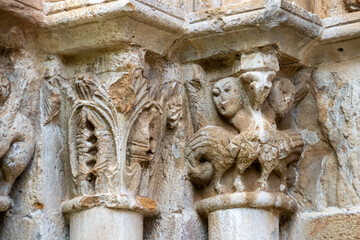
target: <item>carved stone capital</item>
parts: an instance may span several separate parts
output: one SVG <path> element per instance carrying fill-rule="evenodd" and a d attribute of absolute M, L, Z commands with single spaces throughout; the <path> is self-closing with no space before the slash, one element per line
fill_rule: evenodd
<path fill-rule="evenodd" d="M 265 208 L 275 210 L 293 212 L 296 208 L 296 203 L 287 193 L 287 188 L 292 185 L 287 181 L 288 168 L 295 165 L 300 159 L 304 144 L 301 134 L 293 126 L 285 126 L 283 122 L 293 120 L 290 114 L 294 107 L 306 94 L 308 90 L 308 82 L 310 78 L 309 70 L 299 70 L 292 80 L 285 78 L 275 77 L 280 69 L 276 53 L 271 49 L 266 49 L 241 54 L 240 72 L 228 77 L 207 81 L 205 70 L 199 76 L 199 67 L 192 68 L 195 74 L 186 73 L 188 77 L 193 76 L 195 80 L 187 80 L 192 85 L 188 86 L 190 102 L 190 106 L 195 124 L 201 122 L 194 134 L 188 141 L 185 150 L 185 155 L 189 163 L 189 176 L 191 180 L 205 195 L 211 197 L 200 201 L 197 210 L 202 213 L 235 208 Z M 204 106 L 199 106 L 194 102 L 201 102 L 200 96 L 194 93 L 206 90 L 212 92 L 204 93 L 205 97 L 213 101 Z M 206 108 L 216 110 L 206 112 Z M 218 120 L 211 122 L 216 116 Z M 208 118 L 208 122 L 201 121 Z M 210 188 L 216 190 L 211 193 Z M 209 113 L 216 114 L 210 117 Z"/>

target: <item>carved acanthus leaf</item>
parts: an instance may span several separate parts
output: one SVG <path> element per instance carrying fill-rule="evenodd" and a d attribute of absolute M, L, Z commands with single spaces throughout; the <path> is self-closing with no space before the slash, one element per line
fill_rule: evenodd
<path fill-rule="evenodd" d="M 92 79 L 91 75 L 87 73 L 83 74 L 79 74 L 77 77 L 77 79 L 75 82 L 75 88 L 77 92 L 80 99 L 85 100 L 91 100 L 94 95 L 96 90 L 97 90 L 97 85 L 96 81 Z"/>
<path fill-rule="evenodd" d="M 208 125 L 208 122 L 206 117 L 205 116 L 204 111 L 200 103 L 199 98 L 199 92 L 201 88 L 202 85 L 199 79 L 193 79 L 187 82 L 186 81 L 186 86 L 189 98 L 189 100 L 191 108 L 192 116 L 194 131 L 196 131 Z"/>

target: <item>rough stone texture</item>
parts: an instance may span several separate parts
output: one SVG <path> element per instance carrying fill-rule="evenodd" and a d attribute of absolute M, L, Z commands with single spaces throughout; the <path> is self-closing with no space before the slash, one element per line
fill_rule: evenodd
<path fill-rule="evenodd" d="M 21 102 L 18 108 L 2 107 L 0 113 L 8 113 L 11 108 L 22 121 L 8 121 L 1 114 L 0 177 L 8 176 L 17 177 L 8 196 L 14 201 L 9 210 L 0 213 L 0 239 L 69 239 L 74 215 L 98 214 L 111 221 L 103 212 L 131 211 L 137 218 L 134 225 L 143 239 L 209 239 L 208 230 L 216 226 L 206 217 L 218 211 L 241 212 L 241 208 L 261 208 L 267 211 L 279 211 L 279 239 L 358 239 L 360 193 L 359 164 L 359 133 L 360 17 L 359 0 L 197 0 L 193 1 L 179 0 L 84 0 L 0 1 L 0 74 L 1 78 L 0 103 L 6 94 L 8 80 L 15 97 L 8 106 Z M 23 130 L 14 143 L 20 144 L 30 136 L 29 150 L 34 145 L 33 151 L 20 151 L 18 156 L 27 155 L 16 174 L 4 174 L 4 163 L 11 152 L 6 141 L 16 128 Z M 1 191 L 0 208 L 5 211 L 11 201 Z M 266 136 L 259 149 L 246 148 Z M 232 113 L 245 109 L 240 119 L 234 120 Z M 77 226 L 87 226 L 86 219 L 79 217 Z M 0 189 L 4 189 L 11 178 L 1 183 Z M 6 128 L 4 123 L 16 124 L 15 128 Z M 225 94 L 230 83 L 233 95 Z M 256 224 L 272 225 L 261 220 Z M 259 121 L 264 128 L 255 129 Z M 202 177 L 199 169 L 209 174 Z M 15 163 L 21 163 L 21 158 L 17 157 Z M 233 181 L 240 176 L 242 181 Z"/>
<path fill-rule="evenodd" d="M 301 240 L 306 239 L 358 239 L 359 235 L 359 231 L 358 227 L 359 221 L 359 208 L 351 208 L 344 210 L 329 210 L 321 212 L 311 213 L 306 213 L 297 215 L 294 219 L 288 235 L 284 235 L 282 239 L 297 239 Z"/>

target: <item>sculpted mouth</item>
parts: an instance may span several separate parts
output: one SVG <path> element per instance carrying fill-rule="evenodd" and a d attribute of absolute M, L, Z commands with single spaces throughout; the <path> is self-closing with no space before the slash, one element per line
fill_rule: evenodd
<path fill-rule="evenodd" d="M 226 103 L 228 102 L 225 102 L 220 105 L 220 109 L 223 111 L 226 111 Z"/>

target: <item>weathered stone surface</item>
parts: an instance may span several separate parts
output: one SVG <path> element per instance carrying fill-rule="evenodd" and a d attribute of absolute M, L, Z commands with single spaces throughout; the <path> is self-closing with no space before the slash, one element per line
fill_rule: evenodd
<path fill-rule="evenodd" d="M 357 239 L 359 236 L 359 231 L 358 227 L 359 223 L 359 208 L 352 208 L 344 210 L 328 210 L 323 212 L 315 213 L 304 213 L 297 215 L 294 219 L 291 227 L 289 233 L 284 236 L 284 239 L 297 239 L 301 240 L 306 239 Z"/>
<path fill-rule="evenodd" d="M 359 0 L 171 0 L 50 0 L 36 1 L 22 0 L 0 1 L 0 136 L 0 210 L 0 239 L 106 239 L 127 238 L 125 230 L 133 231 L 132 237 L 139 239 L 230 239 L 262 237 L 269 239 L 357 239 L 360 197 L 358 115 L 359 110 L 360 22 Z M 244 215 L 253 221 L 244 222 Z"/>

